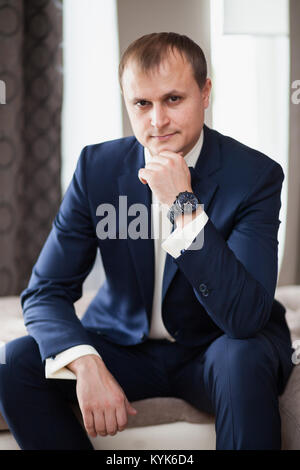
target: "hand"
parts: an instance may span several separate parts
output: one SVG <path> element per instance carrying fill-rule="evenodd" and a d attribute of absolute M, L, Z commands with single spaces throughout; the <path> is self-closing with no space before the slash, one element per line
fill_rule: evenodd
<path fill-rule="evenodd" d="M 115 435 L 117 431 L 123 431 L 127 424 L 127 414 L 135 415 L 137 412 L 128 401 L 122 389 L 106 367 L 102 359 L 95 355 L 86 355 L 75 360 L 68 365 L 68 368 L 76 374 L 77 380 L 77 385 L 76 390 L 79 404 L 82 415 L 85 428 L 90 437 L 96 437 L 98 433 L 103 436 L 110 435 Z"/>
<path fill-rule="evenodd" d="M 166 204 L 170 207 L 180 192 L 187 191 L 192 192 L 191 183 L 191 177 L 189 169 L 181 153 L 177 153 L 169 151 L 162 151 L 158 156 L 153 156 L 145 168 L 141 168 L 138 173 L 138 177 L 143 184 L 148 184 L 159 200 L 161 204 Z"/>

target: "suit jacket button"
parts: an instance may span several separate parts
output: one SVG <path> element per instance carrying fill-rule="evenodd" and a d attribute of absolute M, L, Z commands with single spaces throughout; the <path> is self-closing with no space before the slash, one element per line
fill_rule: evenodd
<path fill-rule="evenodd" d="M 201 283 L 199 287 L 200 292 L 203 293 L 207 290 L 207 286 L 205 284 Z"/>
<path fill-rule="evenodd" d="M 185 249 L 181 249 L 180 252 L 181 256 L 182 255 L 184 254 L 186 250 Z"/>

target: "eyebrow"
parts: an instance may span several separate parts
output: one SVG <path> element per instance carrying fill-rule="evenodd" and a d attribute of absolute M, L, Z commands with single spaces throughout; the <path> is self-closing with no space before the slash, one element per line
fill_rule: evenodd
<path fill-rule="evenodd" d="M 170 96 L 175 96 L 179 95 L 182 96 L 186 96 L 186 94 L 178 90 L 174 89 L 169 92 L 165 93 L 167 94 L 162 95 L 161 99 L 165 99 Z M 138 97 L 134 97 L 132 100 L 133 102 L 137 102 L 143 100 L 148 101 L 150 101 L 145 98 Z"/>

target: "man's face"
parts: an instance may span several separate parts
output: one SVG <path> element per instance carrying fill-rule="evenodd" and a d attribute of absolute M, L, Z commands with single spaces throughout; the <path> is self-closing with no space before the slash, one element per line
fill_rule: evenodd
<path fill-rule="evenodd" d="M 152 155 L 156 155 L 165 149 L 177 153 L 182 152 L 185 156 L 193 147 L 199 138 L 204 122 L 204 110 L 208 107 L 211 84 L 209 78 L 201 91 L 195 79 L 191 65 L 177 52 L 169 54 L 166 60 L 162 62 L 159 68 L 146 73 L 142 72 L 137 64 L 132 60 L 126 65 L 122 79 L 123 94 L 127 110 L 134 134 L 140 143 L 149 149 Z"/>

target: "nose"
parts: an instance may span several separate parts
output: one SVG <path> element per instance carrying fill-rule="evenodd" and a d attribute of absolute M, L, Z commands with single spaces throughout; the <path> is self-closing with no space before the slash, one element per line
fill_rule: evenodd
<path fill-rule="evenodd" d="M 159 129 L 165 127 L 169 122 L 169 118 L 167 112 L 161 104 L 153 104 L 153 107 L 151 111 L 151 125 L 156 128 Z"/>

